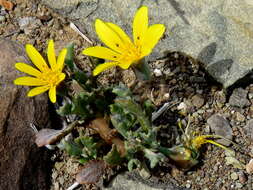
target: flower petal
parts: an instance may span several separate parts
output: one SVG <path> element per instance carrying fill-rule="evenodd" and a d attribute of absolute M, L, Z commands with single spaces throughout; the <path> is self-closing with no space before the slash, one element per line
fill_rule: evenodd
<path fill-rule="evenodd" d="M 125 44 L 133 45 L 132 41 L 131 40 L 127 34 L 117 25 L 113 23 L 109 22 L 106 22 L 106 24 L 114 30 Z"/>
<path fill-rule="evenodd" d="M 45 86 L 36 87 L 30 90 L 27 95 L 29 97 L 35 96 L 39 94 L 41 94 L 48 90 L 48 89 L 51 87 L 47 85 Z"/>
<path fill-rule="evenodd" d="M 65 73 L 61 73 L 59 77 L 59 79 L 57 85 L 62 81 L 64 80 L 66 76 Z"/>
<path fill-rule="evenodd" d="M 67 49 L 65 47 L 64 50 L 63 48 L 59 54 L 58 58 L 57 59 L 57 64 L 56 68 L 52 68 L 52 70 L 56 70 L 61 71 L 63 70 L 65 58 L 67 53 Z"/>
<path fill-rule="evenodd" d="M 99 46 L 93 46 L 95 47 L 90 47 L 85 49 L 82 53 L 88 56 L 91 56 L 100 58 L 109 60 L 113 60 L 115 61 L 119 59 L 120 56 L 121 55 L 112 50 L 108 48 Z"/>
<path fill-rule="evenodd" d="M 49 90 L 49 98 L 52 103 L 55 103 L 56 101 L 56 86 L 52 86 Z"/>
<path fill-rule="evenodd" d="M 56 58 L 55 53 L 54 44 L 53 40 L 49 40 L 48 45 L 47 53 L 48 61 L 52 70 L 54 68 L 56 67 Z"/>
<path fill-rule="evenodd" d="M 122 68 L 123 69 L 127 69 L 131 66 L 132 62 L 128 61 L 130 62 L 120 62 L 118 66 Z"/>
<path fill-rule="evenodd" d="M 33 76 L 37 76 L 37 77 L 41 75 L 42 73 L 33 67 L 25 63 L 16 63 L 15 66 L 16 69 L 20 71 L 28 74 Z"/>
<path fill-rule="evenodd" d="M 93 71 L 93 75 L 95 76 L 104 71 L 112 67 L 117 66 L 120 64 L 117 62 L 105 62 L 107 63 L 99 64 Z"/>
<path fill-rule="evenodd" d="M 142 7 L 138 9 L 135 15 L 133 22 L 133 34 L 134 44 L 137 46 L 139 46 L 143 40 L 145 34 L 148 28 L 148 8 L 146 6 L 142 6 Z"/>
<path fill-rule="evenodd" d="M 95 25 L 96 32 L 101 41 L 110 48 L 115 51 L 121 53 L 126 49 L 125 47 L 126 43 L 125 45 L 124 43 L 120 37 L 117 32 L 116 32 L 107 24 L 101 20 L 96 18 Z"/>
<path fill-rule="evenodd" d="M 143 41 L 141 45 L 141 49 L 142 57 L 146 56 L 151 53 L 152 50 L 158 42 L 164 33 L 165 31 L 165 26 L 162 24 L 155 24 L 151 26 L 150 26 L 147 31 L 144 37 Z"/>
<path fill-rule="evenodd" d="M 14 82 L 15 85 L 19 85 L 34 86 L 38 86 L 47 85 L 47 82 L 39 79 L 38 78 L 30 77 L 20 77 L 14 80 Z"/>
<path fill-rule="evenodd" d="M 31 44 L 27 44 L 26 47 L 26 51 L 28 55 L 28 56 L 36 67 L 41 71 L 44 72 L 48 70 L 49 69 L 47 64 L 41 55 Z"/>

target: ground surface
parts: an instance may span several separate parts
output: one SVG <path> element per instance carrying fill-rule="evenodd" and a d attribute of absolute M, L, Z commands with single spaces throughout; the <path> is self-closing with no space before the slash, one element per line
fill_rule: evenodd
<path fill-rule="evenodd" d="M 198 133 L 207 134 L 211 133 L 210 127 L 206 124 L 208 118 L 216 113 L 222 114 L 229 122 L 232 128 L 233 136 L 233 141 L 237 143 L 241 146 L 241 150 L 236 151 L 236 158 L 246 165 L 253 153 L 253 147 L 252 142 L 243 129 L 249 119 L 253 119 L 253 85 L 242 86 L 246 91 L 249 102 L 244 108 L 238 108 L 229 104 L 228 102 L 233 90 L 224 91 L 219 85 L 210 79 L 205 72 L 200 69 L 199 63 L 189 58 L 181 53 L 169 53 L 158 61 L 151 64 L 152 69 L 157 69 L 161 71 L 162 75 L 157 72 L 152 82 L 134 84 L 134 75 L 130 71 L 118 72 L 119 70 L 113 69 L 104 73 L 99 79 L 104 83 L 118 83 L 121 76 L 125 84 L 132 88 L 135 94 L 140 98 L 150 98 L 157 107 L 157 108 L 168 102 L 172 105 L 169 110 L 162 115 L 156 122 L 156 124 L 170 124 L 172 130 L 177 131 L 176 123 L 177 118 L 181 118 L 186 124 L 187 115 L 191 114 L 194 118 L 191 125 L 192 129 Z M 8 12 L 2 9 L 0 13 L 1 17 L 0 26 L 0 37 L 17 41 L 23 44 L 31 43 L 41 52 L 46 50 L 47 39 L 54 39 L 56 48 L 58 50 L 71 42 L 75 43 L 76 62 L 85 68 L 86 57 L 81 54 L 81 50 L 87 47 L 87 43 L 69 27 L 69 22 L 36 2 L 38 1 L 20 0 L 16 0 L 14 9 Z M 153 175 L 160 178 L 163 181 L 168 181 L 172 178 L 176 185 L 190 188 L 196 190 L 218 190 L 243 189 L 248 190 L 252 189 L 253 177 L 247 173 L 245 169 L 237 169 L 231 165 L 226 164 L 225 155 L 222 149 L 207 144 L 203 149 L 203 152 L 200 164 L 190 171 L 184 172 L 170 166 L 160 166 L 153 171 Z M 65 189 L 74 182 L 74 176 L 78 167 L 77 162 L 61 152 L 56 152 L 53 157 L 54 167 L 52 170 L 52 189 Z M 160 133 L 163 144 L 168 145 L 178 140 L 169 128 Z M 22 25 L 28 17 L 33 20 L 32 24 Z M 177 106 L 184 101 L 185 110 L 181 111 Z M 97 189 L 93 186 L 86 186 L 87 189 Z"/>

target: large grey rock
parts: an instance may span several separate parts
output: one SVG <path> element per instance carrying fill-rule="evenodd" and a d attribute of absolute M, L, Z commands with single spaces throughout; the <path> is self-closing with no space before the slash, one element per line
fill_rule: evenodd
<path fill-rule="evenodd" d="M 105 190 L 187 190 L 187 188 L 185 188 L 177 187 L 171 184 L 164 184 L 160 182 L 157 180 L 145 180 L 140 177 L 137 173 L 133 172 L 128 172 L 121 174 L 117 175 L 110 185 L 106 188 L 102 188 Z"/>
<path fill-rule="evenodd" d="M 233 132 L 231 127 L 230 124 L 227 119 L 226 119 L 220 114 L 215 114 L 208 118 L 207 123 L 211 128 L 212 131 L 217 135 L 223 136 L 225 138 L 229 140 L 233 140 L 232 139 Z M 216 141 L 224 145 L 229 146 L 231 143 L 228 141 L 224 139 L 221 139 Z"/>
<path fill-rule="evenodd" d="M 43 95 L 37 96 L 34 98 L 28 98 L 26 95 L 28 88 L 14 85 L 13 80 L 22 75 L 14 67 L 15 62 L 28 62 L 23 46 L 15 42 L 0 39 L 0 100 L 0 180 L 0 190 L 23 190 L 27 189 L 34 190 L 44 190 L 49 188 L 48 180 L 49 166 L 46 159 L 50 159 L 44 150 L 36 147 L 35 142 L 35 135 L 33 131 L 30 127 L 30 123 L 33 123 L 39 126 L 45 126 L 49 119 L 48 114 L 47 97 Z"/>
<path fill-rule="evenodd" d="M 133 16 L 137 8 L 142 4 L 149 6 L 150 23 L 162 23 L 166 25 L 167 29 L 165 37 L 156 48 L 151 58 L 161 55 L 163 51 L 167 50 L 174 51 L 182 51 L 195 58 L 198 58 L 209 73 L 226 88 L 238 81 L 240 79 L 250 79 L 253 67 L 253 2 L 250 0 L 202 0 L 193 1 L 185 0 L 121 0 L 71 0 L 42 0 L 42 2 L 57 11 L 64 16 L 72 20 L 82 28 L 86 30 L 89 36 L 97 39 L 93 25 L 96 18 L 100 18 L 112 22 L 116 23 L 121 26 L 130 34 Z"/>

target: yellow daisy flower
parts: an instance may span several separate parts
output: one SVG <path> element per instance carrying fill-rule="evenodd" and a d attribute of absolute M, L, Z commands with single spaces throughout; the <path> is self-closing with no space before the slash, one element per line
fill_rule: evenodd
<path fill-rule="evenodd" d="M 142 6 L 136 13 L 133 22 L 133 42 L 129 37 L 119 26 L 109 22 L 105 22 L 99 19 L 96 19 L 95 24 L 96 33 L 102 42 L 110 48 L 98 46 L 88 48 L 83 50 L 83 54 L 108 60 L 111 60 L 111 62 L 107 62 L 99 65 L 94 69 L 93 74 L 95 76 L 107 69 L 115 66 L 119 66 L 123 69 L 127 69 L 133 64 L 138 64 L 142 58 L 150 54 L 152 50 L 162 36 L 165 30 L 165 26 L 161 24 L 155 24 L 148 27 L 148 9 L 146 6 Z"/>
<path fill-rule="evenodd" d="M 67 49 L 63 48 L 56 59 L 53 40 L 50 40 L 48 44 L 47 55 L 49 66 L 40 54 L 31 44 L 27 44 L 25 48 L 28 56 L 31 60 L 33 64 L 37 67 L 37 69 L 25 63 L 16 63 L 15 65 L 16 69 L 32 76 L 28 76 L 20 77 L 14 80 L 15 85 L 38 86 L 29 91 L 27 95 L 30 97 L 35 96 L 49 90 L 49 97 L 52 103 L 56 103 L 56 87 L 59 83 L 65 79 L 65 74 L 61 72 L 63 71 L 65 57 L 67 53 Z"/>

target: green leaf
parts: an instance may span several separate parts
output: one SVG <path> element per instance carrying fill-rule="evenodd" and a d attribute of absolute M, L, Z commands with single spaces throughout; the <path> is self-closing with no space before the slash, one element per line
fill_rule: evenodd
<path fill-rule="evenodd" d="M 144 60 L 145 59 L 141 60 L 141 63 L 138 63 L 133 66 L 133 70 L 137 78 L 142 81 L 145 80 L 150 80 L 151 78 L 151 74 L 149 66 Z"/>
<path fill-rule="evenodd" d="M 67 103 L 65 104 L 58 109 L 57 112 L 59 115 L 63 116 L 72 114 L 72 110 L 71 112 L 72 108 L 72 105 Z"/>
<path fill-rule="evenodd" d="M 64 140 L 62 142 L 64 146 L 64 148 L 67 152 L 69 155 L 74 156 L 81 156 L 82 152 L 82 147 L 76 143 L 72 141 L 68 141 Z"/>
<path fill-rule="evenodd" d="M 74 69 L 73 58 L 74 60 L 74 45 L 75 44 L 71 43 L 66 47 L 67 51 L 67 54 L 65 58 L 65 63 L 69 68 L 72 72 Z"/>
<path fill-rule="evenodd" d="M 144 149 L 144 156 L 149 159 L 150 163 L 150 167 L 153 168 L 159 163 L 159 162 L 164 161 L 165 157 L 164 155 L 160 153 L 156 153 L 152 151 L 149 149 Z"/>
<path fill-rule="evenodd" d="M 120 164 L 123 160 L 123 159 L 120 155 L 120 154 L 117 150 L 116 146 L 114 145 L 113 144 L 111 151 L 105 156 L 104 156 L 103 160 L 104 160 L 110 165 L 116 165 Z"/>
<path fill-rule="evenodd" d="M 86 73 L 82 71 L 75 71 L 73 75 L 73 79 L 75 79 L 79 84 L 80 85 L 85 89 L 86 83 L 88 80 L 89 79 Z"/>
<path fill-rule="evenodd" d="M 75 141 L 82 145 L 84 148 L 82 150 L 82 156 L 85 157 L 85 156 L 89 158 L 89 160 L 92 159 L 96 159 L 97 157 L 97 144 L 92 137 L 84 136 L 80 136 L 82 137 L 78 137 Z"/>

